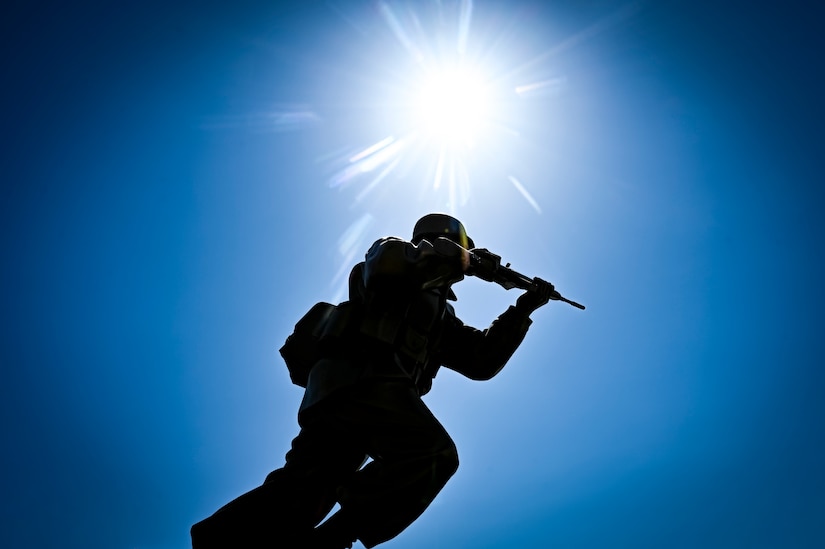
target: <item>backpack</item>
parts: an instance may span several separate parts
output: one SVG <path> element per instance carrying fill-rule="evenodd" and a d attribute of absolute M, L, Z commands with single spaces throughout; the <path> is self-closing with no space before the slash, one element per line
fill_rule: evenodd
<path fill-rule="evenodd" d="M 348 327 L 352 308 L 349 302 L 344 302 L 338 305 L 334 305 L 324 302 L 318 302 L 296 323 L 293 333 L 288 337 L 279 351 L 285 362 L 292 382 L 296 385 L 306 388 L 310 371 L 315 364 L 324 357 L 330 349 L 342 347 L 344 333 Z"/>

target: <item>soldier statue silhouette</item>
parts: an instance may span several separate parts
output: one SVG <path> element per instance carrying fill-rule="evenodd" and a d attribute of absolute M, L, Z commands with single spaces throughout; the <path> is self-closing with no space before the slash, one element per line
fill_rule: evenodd
<path fill-rule="evenodd" d="M 500 264 L 499 256 L 475 247 L 461 223 L 451 216 L 436 213 L 423 216 L 415 225 L 411 241 L 392 237 L 378 239 L 350 273 L 348 301 L 336 306 L 319 302 L 298 324 L 281 351 L 294 382 L 306 388 L 298 414 L 300 431 L 287 454 L 284 466 L 270 473 L 261 486 L 237 498 L 191 529 L 193 549 L 242 548 L 347 549 L 357 540 L 369 549 L 398 535 L 426 509 L 459 466 L 456 448 L 451 438 L 420 398 L 428 392 L 438 369 L 443 366 L 474 380 L 489 380 L 501 370 L 522 341 L 532 321 L 528 315 L 554 298 L 584 308 L 560 295 L 549 282 L 525 277 Z M 449 301 L 456 299 L 450 287 L 467 275 L 527 290 L 484 331 L 468 326 L 457 318 Z M 338 502 L 341 508 L 319 525 Z"/>

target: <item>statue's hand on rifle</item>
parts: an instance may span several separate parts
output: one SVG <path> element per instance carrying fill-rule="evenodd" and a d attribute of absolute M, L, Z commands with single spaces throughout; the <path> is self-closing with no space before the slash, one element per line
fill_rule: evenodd
<path fill-rule="evenodd" d="M 545 281 L 538 277 L 533 278 L 534 284 L 533 288 L 528 290 L 517 299 L 516 308 L 528 314 L 529 314 L 546 304 L 555 297 L 556 292 L 552 283 Z"/>

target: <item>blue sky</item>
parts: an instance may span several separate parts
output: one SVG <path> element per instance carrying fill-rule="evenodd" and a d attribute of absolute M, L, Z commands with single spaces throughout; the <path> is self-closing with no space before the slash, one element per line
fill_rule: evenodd
<path fill-rule="evenodd" d="M 823 300 L 823 87 L 821 16 L 813 5 L 691 2 L 468 2 L 465 58 L 485 67 L 497 102 L 496 124 L 436 187 L 437 159 L 429 149 L 412 147 L 401 112 L 417 81 L 417 53 L 428 59 L 460 50 L 461 2 L 175 2 L 129 6 L 90 2 L 13 4 L 0 23 L 3 67 L 2 304 L 2 529 L 2 547 L 186 548 L 189 527 L 278 468 L 297 428 L 295 414 L 302 392 L 291 384 L 276 351 L 295 322 L 312 303 L 341 297 L 341 275 L 382 235 L 408 236 L 415 218 L 430 211 L 454 211 L 474 239 L 526 274 L 543 276 L 588 310 L 553 304 L 537 312 L 525 343 L 497 379 L 479 384 L 442 371 L 426 401 L 456 439 L 460 469 L 424 517 L 386 547 L 514 548 L 531 547 L 821 547 L 825 542 L 825 381 L 820 313 Z M 456 287 L 458 315 L 483 328 L 518 295 L 470 278 Z"/>

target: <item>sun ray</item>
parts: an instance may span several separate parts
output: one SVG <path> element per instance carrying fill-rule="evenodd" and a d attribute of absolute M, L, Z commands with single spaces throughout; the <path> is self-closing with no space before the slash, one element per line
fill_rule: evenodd
<path fill-rule="evenodd" d="M 542 213 L 541 209 L 538 203 L 527 190 L 521 182 L 513 176 L 508 176 L 508 179 L 519 192 L 536 212 L 540 214 Z"/>
<path fill-rule="evenodd" d="M 600 34 L 633 16 L 641 9 L 641 2 L 636 1 L 626 4 L 612 13 L 600 19 L 594 23 L 560 42 L 548 50 L 518 66 L 508 73 L 507 78 L 523 72 L 532 67 L 540 64 L 546 61 L 550 58 L 576 46 Z"/>
<path fill-rule="evenodd" d="M 458 37 L 457 49 L 459 56 L 463 58 L 466 54 L 467 46 L 472 16 L 473 4 L 472 0 L 462 0 L 460 10 Z"/>
<path fill-rule="evenodd" d="M 562 92 L 567 83 L 567 78 L 562 76 L 524 85 L 516 86 L 515 93 L 521 97 L 534 97 L 552 95 L 556 95 Z"/>
<path fill-rule="evenodd" d="M 355 221 L 342 233 L 337 242 L 338 252 L 341 257 L 339 268 L 330 282 L 330 287 L 337 289 L 333 300 L 337 302 L 343 300 L 348 288 L 347 279 L 350 269 L 358 254 L 362 253 L 370 231 L 375 221 L 374 217 L 367 212 Z"/>
<path fill-rule="evenodd" d="M 256 132 L 275 133 L 303 130 L 320 124 L 322 119 L 316 112 L 306 106 L 298 105 L 283 105 L 271 110 L 262 113 L 237 116 L 225 116 L 209 118 L 201 125 L 202 129 L 211 130 L 238 129 L 248 129 Z"/>
<path fill-rule="evenodd" d="M 446 151 L 443 147 L 439 153 L 433 185 L 433 189 L 437 190 L 440 188 L 444 170 L 444 165 L 446 158 Z"/>
<path fill-rule="evenodd" d="M 373 171 L 381 165 L 388 163 L 401 154 L 406 146 L 405 140 L 390 136 L 349 157 L 347 166 L 335 173 L 328 185 L 333 188 L 345 186 L 354 180 L 359 176 Z"/>
<path fill-rule="evenodd" d="M 409 37 L 390 6 L 385 1 L 378 4 L 379 11 L 398 40 L 416 62 L 420 64 L 423 63 L 424 56 L 413 41 Z"/>
<path fill-rule="evenodd" d="M 355 200 L 356 203 L 360 203 L 391 173 L 392 173 L 402 160 L 401 156 L 398 156 L 366 186 L 356 195 Z"/>

